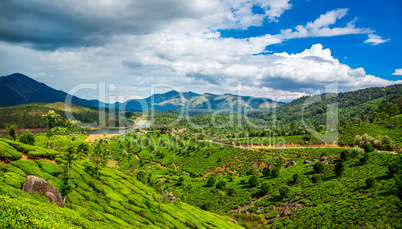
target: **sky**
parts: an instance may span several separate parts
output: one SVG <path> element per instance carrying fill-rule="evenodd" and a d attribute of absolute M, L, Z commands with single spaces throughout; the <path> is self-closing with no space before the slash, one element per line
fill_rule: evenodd
<path fill-rule="evenodd" d="M 5 76 L 17 72 L 24 74 L 57 89 L 72 93 L 83 98 L 112 102 L 113 98 L 124 100 L 143 97 L 172 90 L 222 94 L 227 93 L 270 98 L 281 101 L 287 101 L 319 91 L 324 92 L 325 86 L 337 81 L 340 91 L 348 91 L 377 86 L 384 86 L 402 83 L 402 0 L 370 0 L 297 0 L 158 0 L 61 0 L 57 1 L 39 0 L 2 0 L 0 4 L 0 75 Z M 103 85 L 109 99 L 102 95 Z M 91 89 L 89 85 L 96 85 L 99 90 Z"/>

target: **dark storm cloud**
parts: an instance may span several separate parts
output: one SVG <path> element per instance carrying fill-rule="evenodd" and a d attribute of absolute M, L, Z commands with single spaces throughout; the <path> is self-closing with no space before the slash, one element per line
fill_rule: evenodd
<path fill-rule="evenodd" d="M 119 1 L 88 1 L 66 0 L 59 1 L 37 0 L 6 0 L 0 2 L 0 40 L 13 43 L 26 43 L 32 45 L 34 49 L 53 50 L 62 47 L 66 47 L 95 46 L 103 44 L 114 35 L 128 34 L 137 35 L 147 34 L 162 28 L 178 18 L 195 18 L 200 17 L 200 12 L 191 6 L 190 1 L 180 0 L 169 0 L 159 1 L 155 0 L 141 1 L 127 1 L 123 0 Z"/>

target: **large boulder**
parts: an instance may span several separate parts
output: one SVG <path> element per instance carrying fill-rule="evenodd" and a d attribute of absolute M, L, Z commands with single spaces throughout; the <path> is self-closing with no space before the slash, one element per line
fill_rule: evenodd
<path fill-rule="evenodd" d="M 293 166 L 297 164 L 294 160 L 292 160 L 284 167 L 287 168 Z"/>
<path fill-rule="evenodd" d="M 304 159 L 304 164 L 311 164 L 311 162 L 310 161 L 306 159 L 305 161 Z"/>
<path fill-rule="evenodd" d="M 331 159 L 329 156 L 322 156 L 320 160 L 320 162 L 322 162 L 324 164 L 329 164 L 327 163 L 332 160 Z"/>
<path fill-rule="evenodd" d="M 26 180 L 23 186 L 22 190 L 28 193 L 36 193 L 41 194 L 57 205 L 57 206 L 64 207 L 65 202 L 60 193 L 54 186 L 43 179 L 30 175 L 32 176 L 27 176 Z"/>

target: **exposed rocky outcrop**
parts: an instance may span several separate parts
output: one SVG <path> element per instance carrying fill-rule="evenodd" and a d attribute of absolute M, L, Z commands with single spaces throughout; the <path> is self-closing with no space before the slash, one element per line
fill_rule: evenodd
<path fill-rule="evenodd" d="M 304 159 L 304 164 L 311 164 L 311 162 L 310 161 L 306 159 L 305 161 Z"/>
<path fill-rule="evenodd" d="M 320 162 L 324 164 L 328 164 L 329 161 L 331 161 L 331 158 L 328 156 L 322 156 L 320 160 Z"/>
<path fill-rule="evenodd" d="M 293 166 L 297 164 L 294 160 L 292 160 L 284 167 L 287 168 Z"/>
<path fill-rule="evenodd" d="M 60 193 L 54 186 L 43 179 L 30 175 L 32 176 L 27 176 L 26 181 L 24 182 L 22 190 L 28 193 L 36 193 L 41 194 L 57 205 L 57 206 L 64 207 L 65 202 Z"/>

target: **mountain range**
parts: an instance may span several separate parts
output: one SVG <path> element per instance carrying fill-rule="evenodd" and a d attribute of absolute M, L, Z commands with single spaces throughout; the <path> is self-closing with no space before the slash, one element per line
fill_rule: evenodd
<path fill-rule="evenodd" d="M 111 104 L 102 102 L 98 100 L 88 100 L 72 96 L 72 103 L 82 106 L 93 108 L 104 108 L 134 111 L 143 111 L 149 108 L 157 110 L 176 110 L 184 108 L 188 110 L 203 111 L 207 110 L 228 109 L 238 110 L 247 109 L 257 110 L 280 106 L 284 104 L 283 102 L 277 102 L 270 99 L 247 96 L 240 96 L 229 94 L 220 95 L 208 93 L 200 94 L 192 92 L 186 92 L 180 93 L 176 91 L 170 91 L 163 94 L 155 94 L 143 99 L 137 99 L 129 100 L 123 103 L 115 103 Z M 60 102 L 64 102 L 68 94 L 60 90 L 57 90 L 33 79 L 23 74 L 15 73 L 10 75 L 0 77 L 0 106 L 9 106 L 21 104 L 25 104 L 39 102 L 49 103 Z"/>

